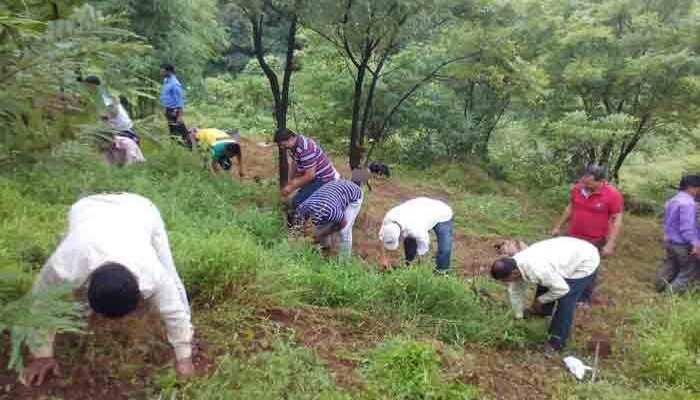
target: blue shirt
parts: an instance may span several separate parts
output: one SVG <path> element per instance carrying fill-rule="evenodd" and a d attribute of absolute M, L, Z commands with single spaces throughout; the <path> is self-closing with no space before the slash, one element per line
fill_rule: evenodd
<path fill-rule="evenodd" d="M 310 218 L 315 226 L 319 226 L 336 223 L 340 223 L 344 217 L 345 211 L 349 204 L 358 201 L 362 196 L 362 190 L 355 184 L 346 180 L 336 180 L 323 185 L 298 207 L 297 212 L 297 218 L 306 219 Z"/>
<path fill-rule="evenodd" d="M 166 108 L 184 108 L 184 94 L 182 86 L 175 75 L 170 75 L 164 79 L 161 91 L 160 100 L 162 106 Z"/>

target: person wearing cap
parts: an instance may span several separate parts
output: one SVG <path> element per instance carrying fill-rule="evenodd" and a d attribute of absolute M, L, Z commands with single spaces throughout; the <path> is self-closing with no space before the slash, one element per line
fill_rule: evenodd
<path fill-rule="evenodd" d="M 403 241 L 406 263 L 410 264 L 417 256 L 421 256 L 427 253 L 430 247 L 430 230 L 434 231 L 437 238 L 436 273 L 445 273 L 449 272 L 452 247 L 453 223 L 453 211 L 447 204 L 441 201 L 424 197 L 419 197 L 407 201 L 389 210 L 385 216 L 379 233 L 379 237 L 383 244 L 381 258 L 381 262 L 384 267 L 389 267 L 389 262 L 383 249 L 395 251 Z"/>
<path fill-rule="evenodd" d="M 209 165 L 210 170 L 214 173 L 216 173 L 223 169 L 230 172 L 233 178 L 234 171 L 232 167 L 234 158 L 238 161 L 238 174 L 241 179 L 245 177 L 242 156 L 242 150 L 240 144 L 240 135 L 237 129 L 227 133 L 219 129 L 209 128 L 204 129 L 192 128 L 189 132 L 190 142 L 197 143 L 204 149 L 209 151 L 211 158 Z"/>
<path fill-rule="evenodd" d="M 341 239 L 340 246 L 340 255 L 344 257 L 350 257 L 352 248 L 352 231 L 355 220 L 360 211 L 363 199 L 363 192 L 356 183 L 341 179 L 323 185 L 298 207 L 296 215 L 296 224 L 300 225 L 309 218 L 313 223 L 315 228 L 314 237 L 315 241 L 321 244 L 324 249 L 328 249 L 330 236 L 338 231 Z"/>
<path fill-rule="evenodd" d="M 150 200 L 135 194 L 121 193 L 92 195 L 81 199 L 71 207 L 68 218 L 68 232 L 42 269 L 31 292 L 37 295 L 53 286 L 68 284 L 78 289 L 84 289 L 88 305 L 93 312 L 108 318 L 119 318 L 134 312 L 145 299 L 157 309 L 164 323 L 168 340 L 173 347 L 176 359 L 175 366 L 179 376 L 188 377 L 194 374 L 192 359 L 192 346 L 193 328 L 191 322 L 191 312 L 185 288 L 174 264 L 164 223 L 157 208 Z M 37 332 L 34 336 L 35 345 L 31 347 L 32 359 L 22 376 L 24 382 L 29 385 L 41 385 L 46 378 L 58 372 L 58 365 L 53 352 L 54 332 Z"/>
<path fill-rule="evenodd" d="M 700 279 L 700 228 L 698 221 L 697 201 L 700 197 L 700 175 L 687 175 L 682 178 L 679 185 L 677 194 L 666 202 L 664 218 L 664 236 L 665 258 L 657 274 L 656 288 L 659 292 L 666 290 L 676 293 L 685 292 Z"/>
<path fill-rule="evenodd" d="M 603 257 L 613 256 L 622 227 L 624 200 L 620 192 L 606 180 L 607 172 L 604 167 L 596 165 L 588 165 L 579 180 L 573 187 L 570 193 L 570 201 L 563 214 L 552 230 L 552 236 L 559 236 L 563 225 L 568 222 L 568 228 L 567 235 L 588 241 L 598 248 Z M 581 305 L 585 308 L 590 307 L 597 280 L 597 273 L 581 298 Z"/>
<path fill-rule="evenodd" d="M 275 140 L 279 147 L 287 150 L 291 157 L 293 162 L 292 168 L 293 176 L 281 191 L 282 197 L 287 198 L 296 190 L 298 190 L 291 200 L 292 209 L 295 209 L 321 187 L 327 183 L 341 178 L 339 174 L 330 160 L 319 145 L 312 139 L 296 133 L 291 130 L 284 128 L 276 131 Z"/>
<path fill-rule="evenodd" d="M 512 306 L 516 318 L 523 318 L 524 312 L 523 307 L 529 283 L 533 283 L 546 290 L 537 293 L 533 306 L 535 312 L 543 314 L 553 314 L 549 329 L 549 339 L 545 348 L 546 352 L 558 351 L 565 347 L 575 315 L 576 304 L 593 278 L 600 263 L 600 255 L 596 247 L 589 242 L 571 237 L 559 237 L 538 242 L 510 257 L 499 258 L 491 267 L 491 274 L 494 279 L 508 283 Z"/>

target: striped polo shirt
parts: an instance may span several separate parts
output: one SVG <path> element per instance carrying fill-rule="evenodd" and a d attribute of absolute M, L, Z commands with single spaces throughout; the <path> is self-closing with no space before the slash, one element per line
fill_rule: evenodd
<path fill-rule="evenodd" d="M 357 185 L 347 180 L 337 180 L 324 185 L 315 192 L 297 208 L 297 214 L 298 218 L 305 220 L 310 218 L 315 226 L 319 226 L 341 222 L 344 217 L 345 210 L 350 203 L 358 201 L 362 198 L 362 191 Z"/>
<path fill-rule="evenodd" d="M 326 182 L 335 181 L 337 173 L 332 163 L 325 154 L 321 148 L 314 140 L 302 135 L 298 135 L 296 145 L 293 149 L 290 150 L 290 154 L 296 165 L 297 173 L 301 173 L 315 166 L 316 168 L 314 179 Z"/>

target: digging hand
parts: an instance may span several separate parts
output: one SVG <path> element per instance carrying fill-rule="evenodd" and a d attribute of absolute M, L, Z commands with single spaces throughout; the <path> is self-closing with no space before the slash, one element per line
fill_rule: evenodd
<path fill-rule="evenodd" d="M 60 370 L 58 364 L 54 358 L 48 357 L 50 358 L 37 358 L 32 361 L 22 374 L 21 381 L 28 386 L 41 386 L 46 379 L 52 375 L 60 376 Z"/>
<path fill-rule="evenodd" d="M 194 376 L 195 370 L 192 360 L 192 358 L 185 358 L 177 361 L 175 367 L 177 375 L 179 379 L 185 379 Z"/>

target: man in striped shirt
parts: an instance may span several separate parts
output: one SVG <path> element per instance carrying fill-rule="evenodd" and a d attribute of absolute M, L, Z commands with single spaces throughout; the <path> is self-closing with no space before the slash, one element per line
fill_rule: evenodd
<path fill-rule="evenodd" d="M 352 245 L 352 231 L 355 220 L 360 210 L 363 198 L 362 190 L 353 182 L 345 180 L 337 180 L 322 186 L 298 207 L 295 221 L 299 224 L 310 218 L 315 227 L 314 238 L 317 243 L 321 243 L 322 247 L 328 248 L 330 235 L 339 231 L 341 239 L 340 248 L 340 256 L 350 256 Z"/>
<path fill-rule="evenodd" d="M 324 184 L 339 179 L 339 175 L 332 163 L 315 141 L 285 128 L 277 131 L 275 137 L 275 141 L 280 147 L 287 149 L 293 161 L 293 177 L 281 191 L 285 198 L 298 189 L 297 193 L 291 201 L 292 208 L 295 209 Z"/>

